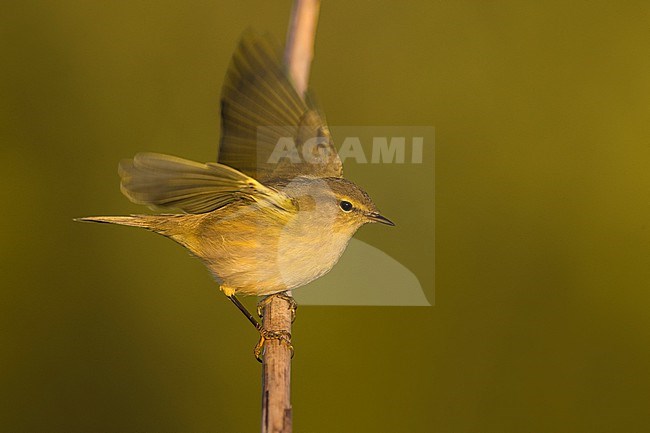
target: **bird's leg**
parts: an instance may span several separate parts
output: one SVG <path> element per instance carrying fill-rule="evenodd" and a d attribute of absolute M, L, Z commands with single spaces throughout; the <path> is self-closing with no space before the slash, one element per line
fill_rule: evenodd
<path fill-rule="evenodd" d="M 246 317 L 253 325 L 258 331 L 262 332 L 262 326 L 253 316 L 239 300 L 234 293 L 227 296 L 237 307 Z"/>
<path fill-rule="evenodd" d="M 261 363 L 264 350 L 264 345 L 267 340 L 278 340 L 288 346 L 291 352 L 291 358 L 294 354 L 294 350 L 291 344 L 291 333 L 285 330 L 269 330 L 262 328 L 260 331 L 260 339 L 254 349 L 255 358 Z M 291 315 L 291 322 L 295 321 L 295 314 L 297 307 L 295 300 L 285 292 L 281 292 L 266 297 L 259 302 L 257 306 L 258 317 L 263 318 L 263 312 L 265 307 L 275 298 L 279 298 L 288 302 Z"/>
<path fill-rule="evenodd" d="M 254 349 L 254 355 L 259 362 L 262 362 L 262 359 L 264 344 L 267 340 L 280 340 L 289 346 L 293 358 L 293 347 L 291 344 L 291 335 L 289 332 L 281 330 L 271 330 L 263 329 L 262 325 L 252 315 L 233 293 L 227 296 L 247 318 L 260 333 L 260 338 Z M 291 303 L 292 319 L 295 315 L 295 301 Z M 258 312 L 261 318 L 261 307 L 258 303 Z M 282 299 L 292 299 L 284 295 Z M 262 300 L 265 301 L 270 298 L 270 296 Z"/>

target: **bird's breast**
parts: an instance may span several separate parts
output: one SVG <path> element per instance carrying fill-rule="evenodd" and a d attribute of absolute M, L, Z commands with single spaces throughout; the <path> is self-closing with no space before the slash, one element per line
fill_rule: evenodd
<path fill-rule="evenodd" d="M 334 232 L 308 214 L 300 212 L 285 222 L 254 212 L 245 212 L 234 217 L 214 219 L 207 221 L 200 236 L 202 245 L 200 256 L 215 276 L 218 282 L 233 288 L 239 293 L 261 295 L 292 289 L 305 285 L 326 273 L 334 266 L 344 251 L 353 233 Z"/>

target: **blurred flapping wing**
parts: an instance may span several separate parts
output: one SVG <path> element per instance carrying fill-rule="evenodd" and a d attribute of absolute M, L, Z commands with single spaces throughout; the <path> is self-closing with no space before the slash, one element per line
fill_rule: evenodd
<path fill-rule="evenodd" d="M 223 88 L 221 105 L 222 133 L 219 154 L 219 162 L 237 169 L 261 181 L 272 179 L 291 179 L 298 176 L 317 177 L 342 177 L 342 165 L 332 141 L 328 128 L 320 112 L 309 100 L 305 101 L 297 93 L 290 81 L 281 60 L 280 52 L 269 39 L 247 32 L 243 37 L 232 59 Z"/>

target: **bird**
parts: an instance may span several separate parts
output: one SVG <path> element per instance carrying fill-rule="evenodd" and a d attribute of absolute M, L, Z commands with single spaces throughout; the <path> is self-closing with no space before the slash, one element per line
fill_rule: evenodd
<path fill-rule="evenodd" d="M 200 163 L 174 156 L 148 152 L 138 153 L 131 159 L 121 160 L 118 170 L 121 191 L 131 201 L 158 210 L 174 210 L 178 213 L 83 217 L 76 220 L 140 227 L 172 239 L 205 264 L 222 291 L 261 332 L 261 325 L 240 302 L 237 296 L 279 294 L 303 286 L 329 272 L 339 259 L 357 230 L 367 223 L 395 224 L 381 214 L 370 197 L 361 187 L 343 177 L 343 167 L 322 111 L 309 94 L 301 95 L 295 89 L 278 48 L 270 38 L 247 32 L 241 39 L 226 74 L 221 95 L 221 137 L 217 162 Z"/>

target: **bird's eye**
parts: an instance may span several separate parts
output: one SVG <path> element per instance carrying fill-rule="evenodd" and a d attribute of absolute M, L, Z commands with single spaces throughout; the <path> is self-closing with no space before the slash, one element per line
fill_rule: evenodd
<path fill-rule="evenodd" d="M 339 203 L 340 208 L 345 212 L 349 212 L 352 210 L 353 206 L 350 202 L 344 200 Z"/>

